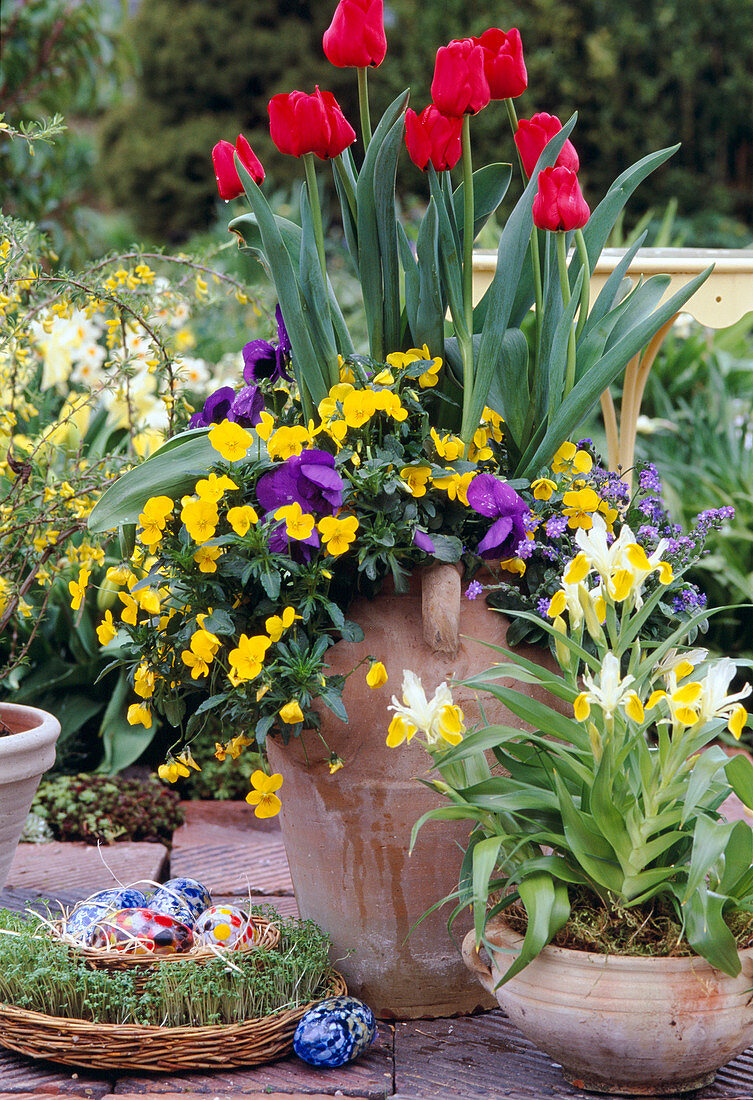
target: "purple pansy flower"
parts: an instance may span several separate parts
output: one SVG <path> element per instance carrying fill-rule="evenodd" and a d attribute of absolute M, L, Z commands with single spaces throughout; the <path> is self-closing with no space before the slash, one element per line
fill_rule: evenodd
<path fill-rule="evenodd" d="M 319 536 L 315 528 L 306 540 L 290 539 L 286 533 L 286 527 L 284 523 L 280 523 L 269 535 L 268 543 L 270 551 L 275 554 L 282 554 L 300 562 L 309 562 L 313 556 L 314 550 L 320 547 Z"/>
<path fill-rule="evenodd" d="M 264 512 L 274 511 L 281 506 L 297 502 L 305 512 L 321 515 L 332 515 L 343 503 L 343 480 L 335 468 L 334 457 L 327 452 L 315 449 L 302 450 L 300 455 L 289 458 L 278 467 L 259 479 L 257 486 L 257 499 Z"/>
<path fill-rule="evenodd" d="M 279 304 L 275 308 L 275 315 L 277 324 L 278 340 L 278 351 L 284 361 L 289 361 L 291 357 L 291 345 L 288 333 L 283 318 Z"/>
<path fill-rule="evenodd" d="M 208 396 L 201 410 L 193 414 L 189 421 L 189 428 L 206 427 L 211 424 L 218 423 L 228 418 L 228 414 L 236 395 L 234 389 L 228 385 L 220 388 Z"/>
<path fill-rule="evenodd" d="M 252 427 L 259 423 L 261 419 L 261 414 L 265 406 L 264 396 L 257 386 L 246 386 L 236 394 L 227 415 L 227 419 L 237 423 L 245 428 Z"/>
<path fill-rule="evenodd" d="M 291 345 L 279 305 L 275 309 L 278 337 L 278 344 L 274 345 L 267 341 L 259 339 L 251 341 L 245 345 L 242 352 L 244 361 L 244 380 L 250 384 L 255 384 L 261 379 L 267 379 L 273 383 L 281 379 L 291 381 L 286 366 L 291 356 Z"/>
<path fill-rule="evenodd" d="M 468 486 L 467 497 L 470 506 L 480 514 L 494 519 L 495 521 L 479 544 L 477 551 L 482 558 L 508 558 L 513 555 L 517 546 L 525 537 L 526 531 L 524 519 L 529 512 L 527 504 L 509 485 L 490 474 L 483 473 L 476 476 Z"/>
<path fill-rule="evenodd" d="M 416 529 L 413 536 L 413 543 L 421 550 L 430 554 L 434 554 L 435 550 L 434 542 L 426 532 Z"/>

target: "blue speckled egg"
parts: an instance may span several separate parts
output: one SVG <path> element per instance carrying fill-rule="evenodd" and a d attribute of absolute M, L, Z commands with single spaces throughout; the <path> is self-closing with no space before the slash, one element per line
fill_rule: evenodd
<path fill-rule="evenodd" d="M 87 903 L 100 904 L 106 904 L 110 908 L 116 910 L 147 907 L 147 897 L 142 891 L 132 887 L 121 887 L 98 892 L 87 899 Z"/>
<path fill-rule="evenodd" d="M 158 891 L 153 895 L 148 904 L 148 908 L 154 912 L 177 920 L 193 928 L 196 920 L 195 910 L 189 907 L 183 899 L 171 894 L 162 894 Z"/>
<path fill-rule="evenodd" d="M 87 901 L 77 906 L 64 923 L 64 931 L 79 943 L 86 946 L 90 944 L 91 933 L 97 922 L 113 912 L 113 906 L 106 902 L 101 904 Z"/>
<path fill-rule="evenodd" d="M 374 1040 L 376 1033 L 376 1021 L 370 1008 L 362 1002 L 352 997 L 342 996 L 327 999 L 309 1010 L 300 1020 L 294 1036 L 294 1051 L 300 1058 L 311 1065 L 326 1068 L 338 1067 L 353 1060 L 363 1053 Z"/>
<path fill-rule="evenodd" d="M 150 908 L 172 915 L 179 916 L 169 908 L 170 901 L 179 903 L 192 912 L 192 924 L 198 916 L 212 904 L 211 893 L 205 886 L 196 880 L 184 877 L 176 877 L 168 880 L 157 890 L 150 900 Z"/>

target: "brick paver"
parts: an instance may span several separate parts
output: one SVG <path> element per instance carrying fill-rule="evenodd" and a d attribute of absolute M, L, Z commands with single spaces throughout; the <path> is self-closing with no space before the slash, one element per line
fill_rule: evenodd
<path fill-rule="evenodd" d="M 62 899 L 62 895 L 79 900 L 97 891 L 112 888 L 119 883 L 128 884 L 141 880 L 162 881 L 168 854 L 167 849 L 162 844 L 123 842 L 97 847 L 82 843 L 62 842 L 52 842 L 44 844 L 22 844 L 18 846 L 7 879 L 6 887 L 38 892 Z"/>

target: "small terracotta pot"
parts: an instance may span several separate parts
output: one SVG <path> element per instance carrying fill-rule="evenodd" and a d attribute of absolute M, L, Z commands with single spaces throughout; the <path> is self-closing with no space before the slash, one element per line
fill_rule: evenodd
<path fill-rule="evenodd" d="M 44 711 L 32 707 L 0 702 L 0 721 L 13 732 L 9 735 L 0 735 L 0 889 L 4 885 L 17 844 L 41 777 L 55 761 L 55 744 L 60 732 L 60 725 L 56 718 Z"/>
<path fill-rule="evenodd" d="M 486 937 L 491 945 L 492 967 L 488 967 L 477 954 L 473 930 L 463 942 L 463 960 L 523 1034 L 561 1065 L 565 1079 L 580 1089 L 623 1095 L 660 1095 L 695 1090 L 714 1080 L 717 1070 L 753 1043 L 753 1006 L 751 1002 L 753 947 L 741 951 L 742 971 L 735 979 L 714 968 L 698 956 L 671 958 L 605 955 L 549 946 L 507 984 L 494 989 L 519 952 L 523 938 L 498 919 L 487 924 Z"/>
<path fill-rule="evenodd" d="M 387 686 L 375 691 L 366 687 L 366 664 L 347 680 L 343 696 L 350 722 L 346 725 L 322 708 L 322 733 L 329 747 L 345 761 L 344 768 L 330 776 L 328 751 L 314 734 L 283 746 L 276 737 L 267 740 L 271 768 L 283 774 L 281 825 L 300 914 L 315 920 L 333 939 L 333 956 L 352 993 L 366 1001 L 379 1017 L 399 1019 L 453 1015 L 495 1005 L 470 979 L 445 925 L 452 906 L 432 914 L 410 931 L 428 909 L 457 888 L 462 854 L 471 826 L 465 822 L 429 822 L 420 833 L 413 854 L 408 854 L 412 826 L 424 812 L 444 804 L 439 795 L 419 783 L 417 777 L 429 775 L 431 760 L 416 742 L 393 749 L 386 748 L 392 694 L 400 695 L 404 668 L 420 675 L 428 697 L 443 680 L 466 678 L 493 664 L 496 655 L 475 638 L 504 646 L 508 620 L 481 601 L 461 600 L 460 573 L 452 566 L 441 565 L 413 578 L 409 595 L 383 594 L 375 601 L 357 600 L 347 615 L 363 627 L 366 639 L 360 644 L 339 643 L 326 654 L 331 671 L 345 675 L 369 655 L 385 663 L 389 678 Z M 468 689 L 452 689 L 469 725 L 480 719 L 479 701 Z M 489 695 L 483 701 L 488 720 L 522 724 Z M 520 647 L 529 659 L 547 661 L 549 652 L 533 647 Z M 461 938 L 469 924 L 458 919 L 454 934 Z"/>

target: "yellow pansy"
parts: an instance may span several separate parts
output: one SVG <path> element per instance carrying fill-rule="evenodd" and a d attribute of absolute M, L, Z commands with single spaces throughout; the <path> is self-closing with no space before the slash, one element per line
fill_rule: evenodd
<path fill-rule="evenodd" d="M 376 661 L 371 664 L 366 677 L 367 686 L 372 689 L 377 689 L 384 685 L 388 679 L 387 671 L 384 665 L 381 661 Z"/>
<path fill-rule="evenodd" d="M 556 482 L 548 478 L 542 477 L 532 482 L 531 486 L 533 493 L 535 499 L 544 501 L 548 501 L 556 490 L 557 486 Z"/>
<path fill-rule="evenodd" d="M 235 506 L 227 511 L 227 519 L 234 532 L 240 536 L 245 536 L 251 525 L 258 523 L 258 516 L 254 508 L 250 505 Z"/>
<path fill-rule="evenodd" d="M 292 504 L 281 506 L 274 514 L 274 519 L 285 521 L 287 537 L 303 542 L 311 537 L 316 521 L 314 515 L 304 513 L 298 501 Z"/>
<path fill-rule="evenodd" d="M 274 417 L 264 409 L 260 414 L 260 421 L 255 425 L 254 430 L 262 441 L 268 441 L 274 428 Z"/>
<path fill-rule="evenodd" d="M 281 708 L 278 713 L 283 722 L 287 724 L 295 724 L 303 721 L 304 716 L 299 703 L 296 699 L 292 699 Z"/>
<path fill-rule="evenodd" d="M 152 725 L 152 715 L 150 709 L 143 704 L 135 703 L 129 706 L 127 713 L 127 722 L 131 725 L 142 724 L 146 729 L 151 729 Z"/>
<path fill-rule="evenodd" d="M 348 550 L 351 544 L 355 539 L 359 524 L 358 519 L 352 515 L 341 518 L 332 516 L 323 517 L 317 524 L 317 528 L 321 535 L 327 551 L 331 556 L 338 556 Z"/>
<path fill-rule="evenodd" d="M 437 454 L 448 462 L 452 462 L 463 456 L 465 449 L 465 444 L 459 437 L 449 434 L 440 436 L 434 428 L 431 428 L 430 432 Z"/>
<path fill-rule="evenodd" d="M 272 616 L 266 619 L 265 624 L 265 628 L 269 635 L 271 643 L 274 644 L 278 642 L 284 633 L 293 623 L 296 618 L 300 618 L 292 607 L 286 607 L 281 616 Z"/>
<path fill-rule="evenodd" d="M 431 476 L 431 467 L 421 465 L 412 467 L 403 467 L 400 471 L 400 477 L 406 484 L 412 496 L 416 497 L 420 497 L 426 494 L 428 481 Z"/>
<path fill-rule="evenodd" d="M 299 455 L 305 446 L 310 440 L 310 434 L 307 428 L 300 425 L 295 425 L 291 427 L 280 427 L 271 435 L 267 442 L 267 450 L 270 458 L 284 460 Z"/>
<path fill-rule="evenodd" d="M 107 609 L 105 613 L 104 617 L 101 623 L 97 626 L 96 631 L 99 642 L 101 646 L 106 646 L 116 636 L 117 630 L 115 626 L 111 610 Z"/>
<path fill-rule="evenodd" d="M 563 514 L 568 517 L 568 526 L 574 530 L 581 528 L 588 530 L 593 526 L 592 514 L 598 510 L 600 499 L 594 490 L 589 487 L 577 490 L 571 490 L 563 494 Z"/>
<path fill-rule="evenodd" d="M 373 377 L 372 382 L 377 385 L 386 386 L 393 385 L 395 380 L 394 377 L 389 369 L 384 369 Z"/>
<path fill-rule="evenodd" d="M 268 776 L 258 768 L 252 775 L 250 779 L 252 790 L 246 797 L 246 801 L 255 808 L 254 813 L 259 818 L 269 818 L 277 815 L 280 811 L 282 802 L 275 792 L 280 789 L 283 783 L 283 777 L 278 773 Z"/>
<path fill-rule="evenodd" d="M 253 437 L 238 424 L 230 421 L 224 420 L 210 430 L 207 437 L 211 446 L 218 452 L 225 461 L 234 462 L 244 458 L 253 442 Z"/>
<path fill-rule="evenodd" d="M 408 410 L 403 407 L 397 394 L 389 390 L 382 390 L 375 393 L 375 406 L 376 410 L 385 412 L 396 421 L 401 422 L 407 418 L 408 414 Z"/>
<path fill-rule="evenodd" d="M 348 426 L 352 428 L 359 428 L 369 420 L 377 410 L 376 396 L 372 390 L 354 390 L 344 397 L 342 402 L 343 418 Z"/>
<path fill-rule="evenodd" d="M 567 441 L 560 446 L 551 463 L 551 469 L 556 473 L 562 473 L 572 476 L 587 473 L 592 469 L 593 461 L 587 452 L 579 450 L 574 443 Z"/>
<path fill-rule="evenodd" d="M 198 544 L 202 544 L 214 537 L 219 519 L 217 505 L 209 501 L 192 498 L 185 498 L 181 512 L 181 518 L 190 537 Z"/>
<path fill-rule="evenodd" d="M 217 560 L 222 556 L 223 552 L 220 547 L 215 547 L 201 546 L 193 556 L 193 560 L 199 567 L 200 572 L 207 574 L 215 573 L 217 570 Z"/>
<path fill-rule="evenodd" d="M 476 471 L 470 471 L 461 475 L 453 471 L 448 471 L 440 477 L 432 477 L 432 484 L 439 489 L 446 491 L 450 500 L 458 500 L 468 507 L 467 491 L 471 482 L 476 475 Z"/>
<path fill-rule="evenodd" d="M 170 757 L 167 762 L 158 767 L 157 772 L 159 778 L 171 783 L 175 782 L 180 778 L 184 778 L 190 775 L 189 769 L 183 764 Z"/>
<path fill-rule="evenodd" d="M 243 633 L 238 640 L 238 646 L 228 654 L 228 660 L 230 667 L 230 679 L 234 686 L 254 679 L 262 670 L 264 658 L 269 647 L 272 644 L 270 638 L 264 635 L 249 636 Z"/>
<path fill-rule="evenodd" d="M 134 675 L 134 691 L 141 699 L 149 699 L 154 693 L 156 678 L 155 671 L 143 661 L 136 669 Z"/>
<path fill-rule="evenodd" d="M 117 594 L 124 606 L 124 608 L 121 614 L 121 618 L 124 623 L 135 626 L 137 622 L 138 612 L 138 606 L 135 600 L 127 593 L 122 592 Z"/>
<path fill-rule="evenodd" d="M 469 460 L 477 463 L 493 458 L 493 450 L 488 446 L 489 436 L 485 429 L 480 427 L 475 432 L 470 445 L 468 457 Z"/>
<path fill-rule="evenodd" d="M 213 503 L 219 502 L 227 491 L 237 489 L 238 485 L 228 476 L 223 474 L 219 476 L 215 473 L 211 473 L 205 478 L 201 479 L 196 483 L 195 491 L 200 500 L 209 501 Z"/>

